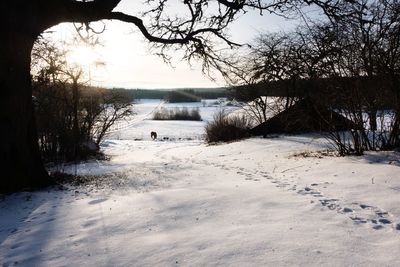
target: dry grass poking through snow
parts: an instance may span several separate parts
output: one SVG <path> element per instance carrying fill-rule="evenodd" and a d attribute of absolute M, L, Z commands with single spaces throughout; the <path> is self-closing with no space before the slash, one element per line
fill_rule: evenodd
<path fill-rule="evenodd" d="M 309 151 L 297 152 L 290 155 L 289 154 L 289 158 L 301 157 L 302 158 L 314 158 L 333 157 L 340 157 L 340 155 L 337 151 L 331 150 L 322 150 L 318 151 Z"/>
<path fill-rule="evenodd" d="M 73 190 L 81 189 L 89 191 L 97 191 L 129 190 L 131 189 L 140 192 L 147 192 L 153 189 L 167 186 L 167 179 L 163 180 L 159 180 L 159 175 L 156 170 L 126 170 L 123 171 L 98 175 L 74 175 L 62 173 L 54 173 L 53 176 L 60 189 Z"/>

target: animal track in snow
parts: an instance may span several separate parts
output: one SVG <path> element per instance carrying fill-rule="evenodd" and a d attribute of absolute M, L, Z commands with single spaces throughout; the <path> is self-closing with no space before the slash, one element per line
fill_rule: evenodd
<path fill-rule="evenodd" d="M 294 191 L 298 194 L 304 196 L 310 196 L 314 198 L 318 198 L 319 204 L 323 207 L 336 212 L 339 214 L 347 216 L 352 220 L 355 225 L 370 225 L 373 230 L 378 230 L 390 227 L 400 232 L 400 223 L 394 223 L 394 220 L 390 218 L 391 216 L 388 212 L 374 206 L 361 203 L 346 203 L 336 198 L 330 198 L 324 195 L 318 188 L 326 189 L 329 184 L 328 182 L 322 183 L 312 183 L 308 186 L 298 189 L 300 186 L 295 181 L 286 179 L 285 178 L 281 179 L 271 176 L 269 172 L 261 171 L 250 171 L 240 167 L 231 167 L 230 170 L 234 170 L 238 174 L 245 177 L 245 180 L 256 181 L 260 181 L 259 176 L 269 181 L 277 187 L 289 191 Z M 227 168 L 227 166 L 203 161 L 202 164 L 212 165 L 219 168 Z"/>
<path fill-rule="evenodd" d="M 395 230 L 400 230 L 400 224 L 394 224 L 393 220 L 389 219 L 390 215 L 388 212 L 381 209 L 377 207 L 370 205 L 357 203 L 357 202 L 349 204 L 344 205 L 344 203 L 338 199 L 334 198 L 324 198 L 321 192 L 313 188 L 319 184 L 312 184 L 309 186 L 297 191 L 298 194 L 305 195 L 310 195 L 314 197 L 320 197 L 319 202 L 322 206 L 335 211 L 340 214 L 346 215 L 357 225 L 366 224 L 370 224 L 373 229 L 377 230 L 382 229 L 386 227 L 392 226 Z"/>

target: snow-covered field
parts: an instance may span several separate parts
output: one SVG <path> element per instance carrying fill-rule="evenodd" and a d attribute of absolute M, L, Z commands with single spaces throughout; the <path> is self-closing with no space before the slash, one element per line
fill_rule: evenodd
<path fill-rule="evenodd" d="M 400 154 L 395 152 L 369 153 L 365 156 L 341 158 L 312 153 L 327 149 L 327 141 L 315 135 L 293 136 L 279 136 L 267 139 L 253 138 L 244 141 L 218 145 L 207 145 L 202 140 L 205 123 L 219 107 L 199 107 L 204 122 L 150 121 L 151 112 L 162 103 L 156 101 L 138 103 L 135 110 L 138 114 L 129 121 L 120 124 L 107 138 L 103 145 L 104 150 L 112 159 L 106 162 L 89 162 L 75 166 L 63 166 L 63 170 L 72 173 L 102 175 L 99 181 L 83 187 L 72 187 L 68 190 L 50 189 L 34 193 L 25 192 L 3 197 L 0 201 L 0 263 L 4 266 L 400 266 Z M 153 130 L 169 140 L 152 141 L 149 132 Z"/>

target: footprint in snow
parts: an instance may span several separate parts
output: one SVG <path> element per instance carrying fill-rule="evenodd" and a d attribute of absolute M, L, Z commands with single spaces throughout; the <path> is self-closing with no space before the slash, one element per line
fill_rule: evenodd
<path fill-rule="evenodd" d="M 341 211 L 345 213 L 350 213 L 354 211 L 350 208 L 345 207 L 345 209 L 344 207 Z"/>
<path fill-rule="evenodd" d="M 360 204 L 360 207 L 363 209 L 372 209 L 373 207 L 368 205 L 362 204 Z"/>
<path fill-rule="evenodd" d="M 285 188 L 288 186 L 285 184 L 277 184 L 276 187 L 279 188 Z"/>
<path fill-rule="evenodd" d="M 393 226 L 393 229 L 400 230 L 400 223 L 395 225 L 393 224 L 391 219 L 387 218 L 389 215 L 389 213 L 378 208 L 370 205 L 365 204 L 351 203 L 355 206 L 351 208 L 349 207 L 341 207 L 337 199 L 331 200 L 323 199 L 319 202 L 324 206 L 326 206 L 332 210 L 336 210 L 338 213 L 345 214 L 350 214 L 349 218 L 357 225 L 364 225 L 368 224 L 372 225 L 372 229 L 377 230 L 383 229 L 388 226 Z M 361 215 L 363 214 L 370 218 L 365 218 Z"/>
<path fill-rule="evenodd" d="M 313 192 L 310 193 L 310 194 L 315 197 L 322 197 L 323 196 L 321 192 L 315 191 Z"/>
<path fill-rule="evenodd" d="M 389 220 L 385 218 L 381 218 L 383 219 L 379 219 L 378 221 L 383 224 L 389 224 L 393 223 Z"/>
<path fill-rule="evenodd" d="M 374 225 L 372 228 L 376 230 L 379 230 L 383 228 L 383 226 L 381 225 Z"/>
<path fill-rule="evenodd" d="M 298 190 L 297 193 L 301 195 L 312 195 L 314 197 L 322 197 L 322 193 L 309 187 L 305 187 L 305 188 Z"/>
<path fill-rule="evenodd" d="M 21 243 L 17 243 L 13 245 L 9 248 L 13 250 L 14 249 L 18 248 L 23 244 Z"/>
<path fill-rule="evenodd" d="M 326 206 L 327 207 L 331 210 L 335 210 L 340 206 L 337 204 L 338 200 L 339 199 L 321 199 L 319 200 L 322 206 Z"/>
<path fill-rule="evenodd" d="M 55 218 L 50 218 L 45 221 L 46 222 L 51 222 L 55 220 Z"/>
<path fill-rule="evenodd" d="M 376 211 L 376 213 L 375 211 L 376 215 L 380 216 L 378 217 L 383 217 L 388 215 L 388 212 L 384 211 Z"/>
<path fill-rule="evenodd" d="M 97 199 L 89 201 L 88 204 L 92 205 L 101 203 L 108 200 L 106 199 L 108 198 L 100 198 L 102 199 Z"/>
<path fill-rule="evenodd" d="M 363 224 L 367 223 L 367 220 L 366 219 L 355 216 L 356 217 L 351 217 L 349 218 L 353 220 L 355 224 Z"/>
<path fill-rule="evenodd" d="M 92 226 L 96 224 L 97 222 L 97 220 L 89 220 L 83 224 L 82 223 L 82 227 L 84 227 L 84 228 Z"/>

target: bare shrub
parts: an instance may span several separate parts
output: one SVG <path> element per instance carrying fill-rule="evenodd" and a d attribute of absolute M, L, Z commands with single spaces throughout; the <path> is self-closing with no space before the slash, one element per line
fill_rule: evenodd
<path fill-rule="evenodd" d="M 32 67 L 33 71 L 32 80 L 32 90 L 35 106 L 35 113 L 39 148 L 44 161 L 54 163 L 83 160 L 93 157 L 104 159 L 104 155 L 100 152 L 100 145 L 106 134 L 114 123 L 132 114 L 131 99 L 121 92 L 88 86 L 84 86 L 85 72 L 78 66 L 72 66 L 68 64 L 66 59 L 67 51 L 58 44 L 48 40 L 40 39 L 33 51 Z"/>
<path fill-rule="evenodd" d="M 205 127 L 206 135 L 206 140 L 208 143 L 217 142 L 225 142 L 242 139 L 250 136 L 248 131 L 251 126 L 251 122 L 246 116 L 242 115 L 232 115 L 228 114 L 225 110 L 222 109 L 215 114 L 214 113 L 213 121 L 209 122 Z"/>
<path fill-rule="evenodd" d="M 83 87 L 80 88 L 80 95 L 76 111 L 77 116 L 76 127 L 74 121 L 74 109 L 71 88 L 68 84 L 40 84 L 36 83 L 34 86 L 34 93 L 36 101 L 36 114 L 39 143 L 40 149 L 43 157 L 46 162 L 61 162 L 77 160 L 83 160 L 91 157 L 104 158 L 99 149 L 104 137 L 114 123 L 132 114 L 132 106 L 130 101 L 123 96 L 117 94 L 110 90 L 97 88 Z"/>

